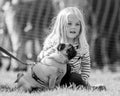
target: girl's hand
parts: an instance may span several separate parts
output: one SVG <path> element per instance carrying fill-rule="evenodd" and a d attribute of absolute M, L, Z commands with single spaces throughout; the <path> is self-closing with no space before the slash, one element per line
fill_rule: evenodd
<path fill-rule="evenodd" d="M 87 80 L 86 82 L 86 88 L 87 90 L 91 90 L 91 86 Z"/>

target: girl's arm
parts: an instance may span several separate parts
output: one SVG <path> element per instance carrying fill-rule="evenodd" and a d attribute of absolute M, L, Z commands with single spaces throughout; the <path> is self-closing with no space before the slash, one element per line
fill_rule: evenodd
<path fill-rule="evenodd" d="M 54 45 L 50 42 L 48 42 L 47 45 L 44 45 L 43 49 L 38 56 L 37 59 L 39 61 L 46 56 L 49 56 L 50 54 L 55 52 L 56 51 L 55 46 L 56 45 Z"/>
<path fill-rule="evenodd" d="M 90 51 L 86 52 L 83 56 L 81 60 L 81 73 L 82 79 L 86 81 L 88 78 L 90 74 L 91 65 L 90 61 L 90 57 L 89 52 Z"/>

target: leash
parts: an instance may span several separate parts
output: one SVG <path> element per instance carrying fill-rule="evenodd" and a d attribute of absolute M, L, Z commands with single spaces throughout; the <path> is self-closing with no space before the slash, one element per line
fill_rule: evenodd
<path fill-rule="evenodd" d="M 8 52 L 8 51 L 1 47 L 0 46 L 0 51 L 4 52 L 5 54 L 11 57 L 16 60 L 25 65 L 35 65 L 37 63 L 34 62 L 29 64 L 21 61 L 21 60 L 17 58 L 12 54 Z"/>

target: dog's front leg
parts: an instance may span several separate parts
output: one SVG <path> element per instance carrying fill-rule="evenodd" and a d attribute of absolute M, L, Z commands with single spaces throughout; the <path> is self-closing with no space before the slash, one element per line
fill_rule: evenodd
<path fill-rule="evenodd" d="M 49 89 L 53 89 L 55 86 L 56 81 L 56 77 L 51 76 L 49 79 Z"/>
<path fill-rule="evenodd" d="M 55 85 L 56 86 L 60 86 L 61 79 L 57 80 L 57 81 Z"/>
<path fill-rule="evenodd" d="M 61 72 L 59 71 L 57 75 L 58 76 L 56 82 L 55 86 L 60 86 L 61 81 L 64 76 L 66 72 L 67 71 Z"/>

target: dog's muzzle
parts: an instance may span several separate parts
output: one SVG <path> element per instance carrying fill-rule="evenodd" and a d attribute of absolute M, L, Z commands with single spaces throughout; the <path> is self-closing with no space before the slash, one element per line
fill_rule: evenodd
<path fill-rule="evenodd" d="M 68 58 L 69 60 L 75 57 L 77 53 L 74 47 L 70 44 L 69 43 L 69 48 L 68 48 L 66 53 L 68 54 Z"/>

